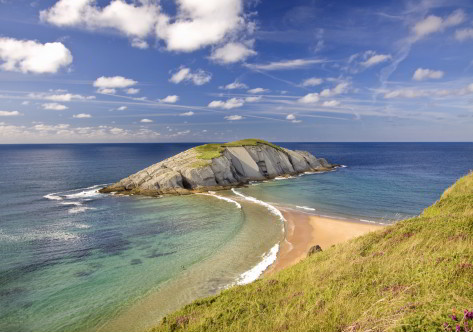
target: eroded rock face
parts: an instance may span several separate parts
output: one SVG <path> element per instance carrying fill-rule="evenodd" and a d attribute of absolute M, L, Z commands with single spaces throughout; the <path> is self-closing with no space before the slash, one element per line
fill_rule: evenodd
<path fill-rule="evenodd" d="M 265 144 L 258 144 L 253 146 L 225 147 L 221 156 L 208 161 L 199 159 L 196 151 L 192 148 L 140 171 L 116 183 L 101 190 L 102 193 L 117 192 L 125 194 L 159 195 L 168 194 L 179 195 L 211 190 L 219 190 L 246 184 L 250 181 L 269 179 L 279 176 L 292 175 L 309 171 L 321 171 L 333 168 L 334 167 L 323 158 L 318 159 L 307 151 L 293 151 L 286 149 L 280 150 Z"/>

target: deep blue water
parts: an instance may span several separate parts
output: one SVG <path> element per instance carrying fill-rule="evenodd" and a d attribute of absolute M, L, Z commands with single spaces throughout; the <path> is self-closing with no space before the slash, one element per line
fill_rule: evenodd
<path fill-rule="evenodd" d="M 96 194 L 99 185 L 111 183 L 195 145 L 196 144 L 95 144 L 61 145 L 0 145 L 0 330 L 93 330 L 98 328 L 111 329 L 145 329 L 150 326 L 122 326 L 137 314 L 126 310 L 139 303 L 140 322 L 150 324 L 143 318 L 156 317 L 197 297 L 214 293 L 229 284 L 261 260 L 261 256 L 279 240 L 281 228 L 278 220 L 264 209 L 245 203 L 241 210 L 230 203 L 210 197 L 196 196 L 165 198 L 116 197 Z M 318 214 L 390 223 L 403 217 L 416 215 L 439 198 L 442 192 L 456 180 L 473 168 L 473 143 L 279 143 L 289 149 L 307 150 L 332 162 L 348 166 L 336 171 L 256 184 L 239 191 L 265 201 L 300 209 L 311 208 Z M 125 318 L 110 324 L 110 318 Z"/>

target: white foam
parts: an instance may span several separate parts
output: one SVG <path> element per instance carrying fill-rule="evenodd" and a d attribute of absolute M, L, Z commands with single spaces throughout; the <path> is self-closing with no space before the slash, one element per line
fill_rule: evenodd
<path fill-rule="evenodd" d="M 80 207 L 75 207 L 68 210 L 68 213 L 73 214 L 85 212 L 87 210 L 95 210 L 95 208 L 86 207 L 82 206 L 78 206 Z"/>
<path fill-rule="evenodd" d="M 47 199 L 50 200 L 54 200 L 59 201 L 64 199 L 62 197 L 57 195 L 57 193 L 52 193 L 48 194 L 42 197 Z"/>
<path fill-rule="evenodd" d="M 82 204 L 81 202 L 75 201 L 64 201 L 59 203 L 63 205 L 68 205 L 81 206 Z"/>
<path fill-rule="evenodd" d="M 305 206 L 296 206 L 297 208 L 311 211 L 315 211 L 317 209 L 309 207 Z"/>
<path fill-rule="evenodd" d="M 70 199 L 75 198 L 88 198 L 92 197 L 101 196 L 102 194 L 97 191 L 99 190 L 95 189 L 91 189 L 93 190 L 87 190 L 72 194 L 66 195 L 65 196 L 65 197 Z"/>
<path fill-rule="evenodd" d="M 199 195 L 203 195 L 215 197 L 215 198 L 226 201 L 227 202 L 235 204 L 237 207 L 237 208 L 241 209 L 241 204 L 236 201 L 226 197 L 219 196 L 213 193 L 216 193 L 212 191 L 209 191 L 209 194 L 203 193 L 198 193 Z"/>
<path fill-rule="evenodd" d="M 241 193 L 237 192 L 234 188 L 232 188 L 232 192 L 248 201 L 261 205 L 265 207 L 273 214 L 279 217 L 279 218 L 282 222 L 286 221 L 282 213 L 275 207 L 263 201 L 262 201 L 250 196 L 246 196 Z"/>
<path fill-rule="evenodd" d="M 265 270 L 277 259 L 277 255 L 279 251 L 279 244 L 277 244 L 271 248 L 270 251 L 262 256 L 263 257 L 262 261 L 255 266 L 251 269 L 240 275 L 240 277 L 237 282 L 238 285 L 244 285 L 252 282 L 258 279 Z"/>
<path fill-rule="evenodd" d="M 288 177 L 275 177 L 274 180 L 283 180 L 295 178 L 296 177 L 290 176 L 286 176 Z"/>
<path fill-rule="evenodd" d="M 77 224 L 73 224 L 73 227 L 80 229 L 86 229 L 90 228 L 90 225 L 79 223 L 75 223 Z"/>

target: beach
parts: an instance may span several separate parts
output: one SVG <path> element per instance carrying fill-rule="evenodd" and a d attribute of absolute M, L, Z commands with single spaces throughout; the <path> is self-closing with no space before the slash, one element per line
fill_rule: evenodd
<path fill-rule="evenodd" d="M 364 223 L 333 218 L 323 217 L 287 209 L 280 209 L 286 221 L 286 232 L 285 239 L 281 244 L 277 259 L 274 263 L 264 274 L 274 273 L 297 263 L 301 260 L 307 257 L 308 252 L 312 246 L 319 245 L 324 250 L 332 246 L 349 240 L 367 233 L 381 229 L 386 226 L 378 224 Z"/>

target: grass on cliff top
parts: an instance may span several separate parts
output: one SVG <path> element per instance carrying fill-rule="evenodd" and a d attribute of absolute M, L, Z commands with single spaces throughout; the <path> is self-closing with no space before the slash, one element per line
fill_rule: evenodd
<path fill-rule="evenodd" d="M 458 181 L 442 195 L 441 199 L 417 217 L 401 221 L 380 231 L 374 232 L 315 254 L 294 266 L 245 286 L 237 286 L 224 291 L 219 295 L 198 300 L 165 317 L 155 331 L 359 331 L 439 331 L 455 329 L 457 324 L 463 327 L 463 311 L 473 309 L 473 173 L 458 180 Z M 452 314 L 456 314 L 458 321 L 449 318 Z M 473 320 L 469 320 L 469 328 L 473 327 Z"/>
<path fill-rule="evenodd" d="M 284 149 L 280 147 L 264 140 L 258 139 L 243 139 L 245 140 L 240 140 L 232 142 L 220 144 L 207 144 L 199 146 L 194 148 L 198 153 L 198 158 L 205 160 L 210 160 L 214 158 L 220 157 L 226 147 L 254 146 L 260 144 L 264 144 L 270 146 L 274 148 L 282 151 Z"/>

